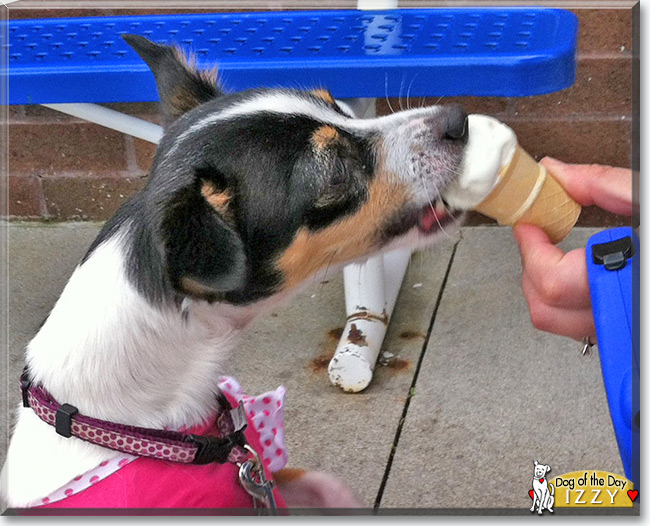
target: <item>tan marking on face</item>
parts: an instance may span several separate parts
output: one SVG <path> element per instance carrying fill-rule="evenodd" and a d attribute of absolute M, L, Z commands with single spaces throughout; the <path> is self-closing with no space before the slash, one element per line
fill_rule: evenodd
<path fill-rule="evenodd" d="M 369 199 L 353 214 L 339 220 L 328 227 L 317 231 L 311 231 L 306 228 L 301 228 L 290 245 L 277 260 L 277 267 L 283 273 L 286 288 L 293 288 L 320 270 L 335 264 L 351 261 L 370 254 L 378 249 L 379 236 L 387 218 L 401 210 L 409 199 L 409 192 L 404 184 L 393 180 L 384 174 L 378 174 L 369 189 Z"/>
<path fill-rule="evenodd" d="M 215 188 L 213 184 L 209 182 L 205 182 L 201 188 L 201 193 L 208 203 L 220 214 L 225 215 L 228 211 L 228 206 L 232 196 L 230 192 L 226 191 L 220 191 Z"/>
<path fill-rule="evenodd" d="M 311 91 L 313 95 L 331 104 L 335 104 L 335 100 L 329 90 L 325 89 L 315 89 Z"/>
<path fill-rule="evenodd" d="M 323 149 L 338 139 L 339 135 L 338 131 L 333 127 L 329 125 L 324 125 L 315 130 L 315 131 L 312 135 L 311 139 L 314 145 L 319 149 Z"/>

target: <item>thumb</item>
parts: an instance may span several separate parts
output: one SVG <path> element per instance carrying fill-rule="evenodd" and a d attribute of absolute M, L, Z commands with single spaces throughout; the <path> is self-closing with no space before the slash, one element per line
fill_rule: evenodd
<path fill-rule="evenodd" d="M 544 271 L 550 266 L 562 260 L 564 253 L 551 242 L 547 234 L 540 228 L 536 226 L 528 224 L 522 224 L 514 227 L 513 232 L 515 238 L 519 246 L 523 266 L 532 270 Z"/>

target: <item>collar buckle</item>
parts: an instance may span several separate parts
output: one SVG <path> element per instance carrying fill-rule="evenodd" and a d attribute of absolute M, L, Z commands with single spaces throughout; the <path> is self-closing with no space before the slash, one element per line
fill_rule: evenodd
<path fill-rule="evenodd" d="M 210 436 L 194 435 L 189 435 L 188 439 L 197 447 L 197 451 L 192 462 L 194 464 L 202 465 L 215 462 L 221 464 L 226 463 L 231 452 L 236 446 L 243 447 L 247 443 L 242 429 L 241 429 L 225 437 L 219 438 Z"/>
<path fill-rule="evenodd" d="M 22 400 L 23 407 L 30 407 L 28 396 L 29 394 L 29 390 L 32 384 L 32 381 L 29 375 L 28 368 L 29 367 L 25 366 L 22 373 L 20 377 L 20 384 L 21 388 Z"/>
<path fill-rule="evenodd" d="M 192 464 L 205 464 L 216 462 L 221 464 L 227 462 L 230 454 L 235 447 L 244 448 L 247 444 L 246 438 L 244 432 L 247 427 L 247 420 L 244 406 L 241 400 L 237 407 L 231 409 L 223 415 L 231 420 L 226 429 L 229 434 L 223 437 L 219 438 L 211 436 L 195 435 L 189 435 L 189 440 L 196 445 L 197 451 L 193 460 Z"/>

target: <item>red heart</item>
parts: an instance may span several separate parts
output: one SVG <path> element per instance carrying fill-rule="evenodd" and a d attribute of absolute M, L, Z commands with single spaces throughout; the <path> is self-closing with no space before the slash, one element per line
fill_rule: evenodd
<path fill-rule="evenodd" d="M 540 478 L 539 481 L 541 483 L 545 482 L 544 481 L 544 478 Z"/>
<path fill-rule="evenodd" d="M 534 490 L 530 489 L 528 493 L 531 499 L 534 498 Z"/>
<path fill-rule="evenodd" d="M 638 495 L 638 490 L 628 490 L 627 493 L 632 502 L 634 502 Z"/>

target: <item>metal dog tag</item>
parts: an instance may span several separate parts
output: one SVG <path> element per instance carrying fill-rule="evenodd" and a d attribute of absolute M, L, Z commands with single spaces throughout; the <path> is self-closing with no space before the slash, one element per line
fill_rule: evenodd
<path fill-rule="evenodd" d="M 277 509 L 275 499 L 273 494 L 274 484 L 266 478 L 260 457 L 248 444 L 244 446 L 254 457 L 240 464 L 239 477 L 241 483 L 245 490 L 252 496 L 257 507 L 258 503 L 268 510 L 269 514 L 274 516 L 277 515 Z"/>

